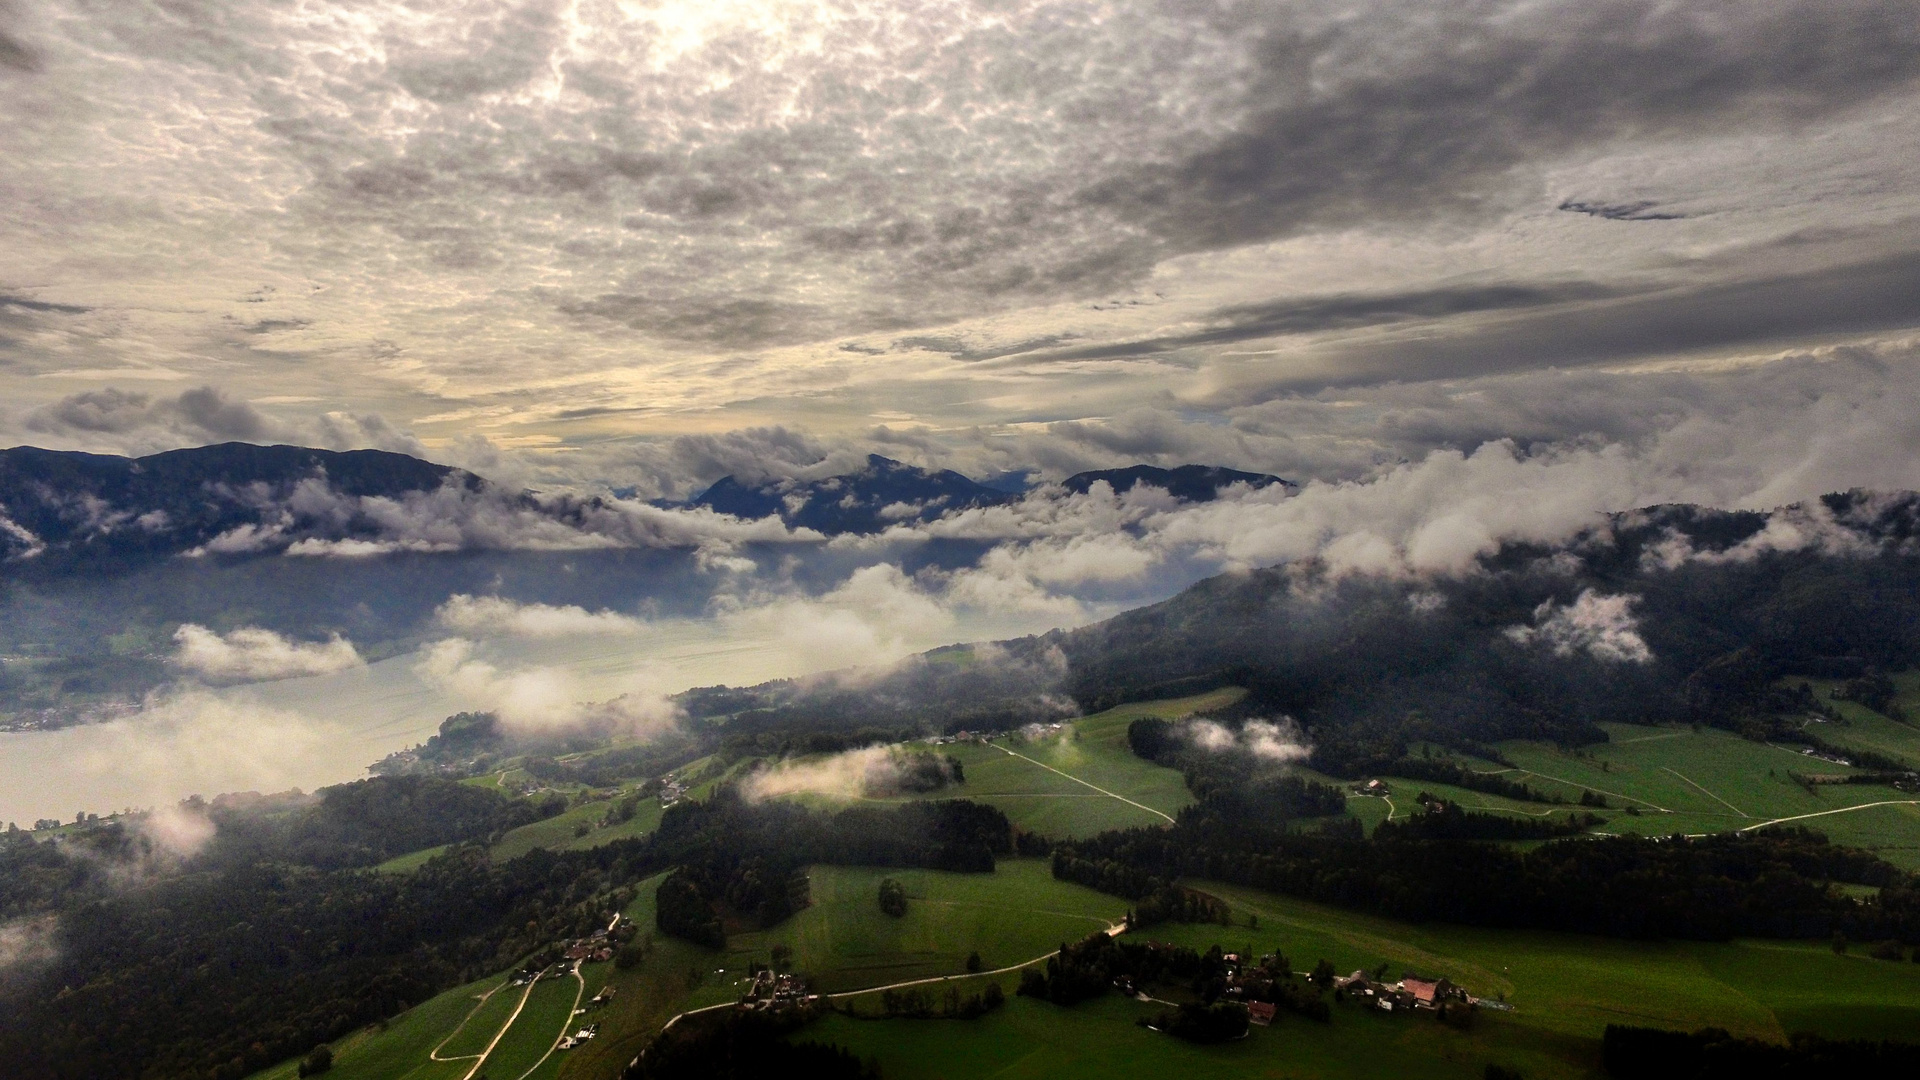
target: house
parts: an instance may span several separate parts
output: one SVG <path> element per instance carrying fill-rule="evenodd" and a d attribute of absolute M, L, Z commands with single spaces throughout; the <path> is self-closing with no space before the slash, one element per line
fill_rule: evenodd
<path fill-rule="evenodd" d="M 1415 1008 L 1433 1008 L 1436 1004 L 1436 992 L 1438 984 L 1434 981 L 1412 978 L 1402 979 L 1400 988 L 1413 996 Z"/>
<path fill-rule="evenodd" d="M 565 952 L 564 957 L 566 960 L 575 961 L 585 960 L 590 954 L 590 950 L 587 946 L 578 944 L 571 947 Z"/>
<path fill-rule="evenodd" d="M 1276 1006 L 1271 1003 L 1255 1001 L 1248 1004 L 1249 1021 L 1253 1024 L 1264 1027 L 1269 1026 L 1272 1022 L 1276 1013 Z"/>

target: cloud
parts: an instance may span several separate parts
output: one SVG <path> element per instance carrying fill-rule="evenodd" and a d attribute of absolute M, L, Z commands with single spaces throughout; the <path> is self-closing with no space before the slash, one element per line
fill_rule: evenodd
<path fill-rule="evenodd" d="M 0 992 L 13 989 L 15 984 L 22 983 L 37 971 L 53 963 L 60 955 L 57 921 L 53 915 L 36 915 L 0 923 Z"/>
<path fill-rule="evenodd" d="M 190 622 L 179 627 L 173 636 L 177 647 L 172 662 L 214 683 L 250 682 L 327 674 L 365 665 L 351 641 L 335 633 L 325 642 L 302 642 L 290 640 L 271 630 L 255 627 L 241 627 L 224 634 Z"/>
<path fill-rule="evenodd" d="M 817 595 L 723 595 L 717 602 L 717 617 L 734 634 L 765 641 L 795 657 L 805 670 L 817 671 L 888 664 L 942 641 L 958 625 L 952 609 L 892 563 L 880 563 L 853 570 L 840 584 Z"/>
<path fill-rule="evenodd" d="M 363 770 L 364 760 L 341 766 L 339 747 L 361 745 L 364 738 L 350 719 L 300 714 L 262 702 L 249 693 L 188 686 L 167 688 L 149 695 L 137 713 L 87 726 L 85 739 L 73 739 L 62 755 L 62 783 L 30 797 L 48 801 L 61 797 L 57 791 L 112 791 L 111 802 L 170 807 L 184 791 L 217 792 L 271 790 L 351 778 Z M 176 837 L 190 840 L 193 833 L 176 820 L 166 824 Z M 316 779 L 316 762 L 326 770 Z"/>
<path fill-rule="evenodd" d="M 1902 4 L 1881 2 L 1664 5 L 1651 0 L 1583 0 L 1572 3 L 1501 3 L 1441 8 L 1420 4 L 1374 4 L 1348 20 L 1280 12 L 1253 30 L 1255 69 L 1249 81 L 1249 114 L 1233 130 L 1175 161 L 1145 163 L 1132 175 L 1096 181 L 1086 195 L 1184 250 L 1232 247 L 1312 230 L 1485 215 L 1515 199 L 1516 171 L 1622 140 L 1676 139 L 1713 129 L 1762 129 L 1808 123 L 1907 87 L 1920 72 L 1920 40 Z"/>
<path fill-rule="evenodd" d="M 1648 663 L 1654 656 L 1641 637 L 1631 609 L 1639 598 L 1631 595 L 1603 595 L 1592 589 L 1582 590 L 1572 605 L 1561 605 L 1549 598 L 1534 611 L 1534 627 L 1514 626 L 1505 631 L 1508 638 L 1523 645 L 1538 644 L 1550 649 L 1556 656 L 1567 657 L 1583 651 L 1598 660 L 1617 663 Z"/>
<path fill-rule="evenodd" d="M 1241 750 L 1263 760 L 1278 763 L 1290 763 L 1306 759 L 1312 751 L 1297 723 L 1291 717 L 1282 717 L 1277 721 L 1258 719 L 1248 720 L 1237 729 L 1216 721 L 1202 719 L 1189 721 L 1182 726 L 1186 738 L 1197 748 L 1213 753 Z"/>
<path fill-rule="evenodd" d="M 908 752 L 899 747 L 872 746 L 819 758 L 782 760 L 769 767 L 749 773 L 742 782 L 740 789 L 743 796 L 754 801 L 796 794 L 813 794 L 848 800 L 896 793 L 909 770 Z M 935 767 L 945 773 L 948 766 L 940 760 Z"/>
<path fill-rule="evenodd" d="M 1256 757 L 1275 762 L 1292 762 L 1306 759 L 1312 751 L 1297 723 L 1289 717 L 1282 717 L 1278 722 L 1256 719 L 1247 721 L 1242 727 L 1241 738 L 1247 749 Z"/>
<path fill-rule="evenodd" d="M 188 858 L 198 853 L 215 837 L 217 826 L 198 805 L 163 805 L 138 818 L 135 824 L 136 831 L 153 842 L 161 851 L 176 859 Z"/>
<path fill-rule="evenodd" d="M 421 651 L 413 666 L 414 673 L 428 684 L 477 711 L 495 711 L 507 724 L 530 729 L 561 727 L 579 722 L 587 713 L 585 696 L 574 675 L 560 667 L 540 666 L 508 671 L 477 655 L 475 642 L 462 638 L 450 638 L 433 643 Z"/>
<path fill-rule="evenodd" d="M 169 398 L 110 386 L 71 394 L 27 412 L 24 422 L 26 431 L 76 440 L 92 448 L 110 449 L 139 455 L 177 447 L 216 442 L 285 443 L 331 449 L 380 449 L 423 457 L 430 456 L 424 444 L 377 414 L 330 411 L 296 421 L 282 420 L 213 386 L 194 387 Z"/>
<path fill-rule="evenodd" d="M 540 603 L 521 603 L 498 597 L 477 597 L 455 593 L 435 613 L 436 622 L 447 629 L 469 636 L 515 636 L 535 638 L 552 638 L 581 636 L 630 635 L 645 630 L 645 624 L 637 619 L 607 610 L 591 612 L 577 605 L 556 606 Z"/>

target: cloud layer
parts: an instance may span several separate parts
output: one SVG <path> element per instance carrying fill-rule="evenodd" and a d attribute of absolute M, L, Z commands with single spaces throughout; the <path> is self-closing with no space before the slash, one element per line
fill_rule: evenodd
<path fill-rule="evenodd" d="M 1904 0 L 1666 4 L 1650 0 L 1304 3 L 805 1 L 432 0 L 323 11 L 259 0 L 215 4 L 20 0 L 0 28 L 0 126 L 12 151 L 0 170 L 11 199 L 0 229 L 0 372 L 17 406 L 0 430 L 87 449 L 149 449 L 223 437 L 420 448 L 475 464 L 524 451 L 526 473 L 633 484 L 642 472 L 582 477 L 628 458 L 663 492 L 710 468 L 813 468 L 801 431 L 954 447 L 972 430 L 1016 444 L 1045 425 L 1076 425 L 1116 446 L 1153 426 L 1136 409 L 1176 418 L 1199 443 L 1240 425 L 1234 411 L 1322 388 L 1393 384 L 1863 342 L 1920 326 L 1911 222 L 1920 217 L 1915 22 Z"/>
<path fill-rule="evenodd" d="M 365 664 L 352 642 L 336 634 L 324 642 L 299 642 L 260 627 L 241 627 L 223 634 L 189 622 L 178 628 L 174 636 L 176 647 L 172 662 L 211 683 L 248 682 L 327 674 L 361 666 Z"/>

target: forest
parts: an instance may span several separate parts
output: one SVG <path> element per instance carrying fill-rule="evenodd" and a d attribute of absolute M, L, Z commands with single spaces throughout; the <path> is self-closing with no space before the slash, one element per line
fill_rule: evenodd
<path fill-rule="evenodd" d="M 225 810 L 218 837 L 198 854 L 172 863 L 123 823 L 105 824 L 77 839 L 43 844 L 22 833 L 0 845 L 0 892 L 9 914 L 56 917 L 57 953 L 33 981 L 41 989 L 0 1014 L 0 1057 L 13 1077 L 99 1078 L 189 1075 L 232 1080 L 404 1009 L 449 987 L 506 968 L 561 938 L 585 935 L 631 901 L 638 880 L 675 866 L 696 900 L 729 915 L 778 920 L 806 899 L 787 889 L 794 869 L 812 862 L 986 871 L 1012 849 L 1012 828 L 998 810 L 962 801 L 920 802 L 823 814 L 784 803 L 748 803 L 731 794 L 671 808 L 654 835 L 563 853 L 544 849 L 498 864 L 474 843 L 539 805 L 426 777 L 384 777 L 329 789 L 291 806 Z M 363 869 L 392 842 L 456 844 L 408 875 Z"/>

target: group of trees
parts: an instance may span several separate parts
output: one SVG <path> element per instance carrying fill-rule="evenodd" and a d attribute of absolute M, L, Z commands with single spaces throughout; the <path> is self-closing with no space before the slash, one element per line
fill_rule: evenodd
<path fill-rule="evenodd" d="M 765 1080 L 769 1077 L 790 1075 L 829 1080 L 880 1080 L 878 1064 L 864 1063 L 844 1049 L 811 1041 L 790 1041 L 790 1035 L 814 1019 L 811 1011 L 803 1007 L 777 1012 L 725 1010 L 689 1019 L 658 1035 L 623 1074 L 623 1080 Z"/>
<path fill-rule="evenodd" d="M 968 872 L 992 872 L 996 856 L 1012 853 L 1013 831 L 1003 812 L 964 800 L 921 801 L 886 807 L 856 806 L 828 815 L 779 801 L 748 803 L 725 789 L 704 803 L 685 802 L 669 808 L 651 842 L 657 855 L 679 868 L 662 884 L 657 918 L 660 931 L 717 947 L 724 943 L 724 924 L 728 915 L 758 926 L 771 926 L 806 904 L 803 867 L 812 864 L 918 867 Z"/>
<path fill-rule="evenodd" d="M 1413 840 L 1502 840 L 1547 839 L 1580 835 L 1597 826 L 1605 824 L 1605 820 L 1589 812 L 1575 812 L 1562 817 L 1517 817 L 1506 814 L 1466 811 L 1456 803 L 1421 792 L 1415 801 L 1425 809 L 1406 818 L 1383 822 L 1376 829 L 1373 840 L 1381 842 Z"/>
<path fill-rule="evenodd" d="M 950 985 L 937 994 L 925 988 L 913 987 L 883 990 L 880 995 L 881 1015 L 890 1018 L 934 1019 L 975 1019 L 1000 1008 L 1005 1003 L 1005 994 L 997 981 L 987 980 L 985 985 L 978 993 L 963 993 L 958 986 Z"/>
<path fill-rule="evenodd" d="M 884 913 L 895 918 L 903 917 L 907 912 L 908 898 L 904 888 L 896 879 L 884 878 L 879 882 L 877 900 L 879 909 Z"/>
<path fill-rule="evenodd" d="M 543 849 L 497 865 L 475 840 L 551 809 L 429 776 L 382 777 L 320 792 L 317 798 L 205 809 L 220 828 L 205 850 L 183 862 L 162 862 L 145 835 L 114 821 L 56 842 L 0 839 L 0 914 L 57 918 L 58 951 L 26 976 L 33 988 L 0 1017 L 0 1055 L 14 1077 L 188 1075 L 234 1080 L 565 939 L 589 933 L 626 902 L 639 879 L 675 867 L 661 891 L 661 929 L 713 943 L 728 917 L 769 925 L 807 902 L 800 867 L 813 862 L 991 871 L 996 856 L 1012 851 L 1012 828 L 999 810 L 957 801 L 852 808 L 830 816 L 780 802 L 749 804 L 730 794 L 671 808 L 654 835 L 556 854 Z M 362 867 L 408 849 L 440 843 L 455 845 L 409 874 L 372 873 Z"/>
<path fill-rule="evenodd" d="M 1545 928 L 1623 936 L 1722 940 L 1733 936 L 1824 937 L 1837 928 L 1859 939 L 1920 939 L 1920 880 L 1864 851 L 1830 845 L 1818 834 L 1785 829 L 1691 839 L 1620 836 L 1557 841 L 1527 852 L 1468 840 L 1386 838 L 1357 840 L 1302 834 L 1188 813 L 1171 829 L 1135 829 L 1057 845 L 1052 858 L 1055 876 L 1130 899 L 1148 897 L 1181 877 L 1215 879 L 1409 920 L 1439 920 L 1471 925 Z M 1829 884 L 1838 881 L 1880 886 L 1878 897 L 1857 899 L 1839 895 Z"/>
<path fill-rule="evenodd" d="M 1734 1036 L 1719 1028 L 1689 1032 L 1609 1024 L 1602 1039 L 1603 1066 L 1614 1077 L 1668 1080 L 1746 1080 L 1758 1076 L 1788 1080 L 1817 1080 L 1845 1076 L 1891 1076 L 1920 1074 L 1920 1043 L 1859 1040 L 1832 1040 L 1806 1033 L 1794 1035 L 1786 1045 Z"/>

